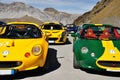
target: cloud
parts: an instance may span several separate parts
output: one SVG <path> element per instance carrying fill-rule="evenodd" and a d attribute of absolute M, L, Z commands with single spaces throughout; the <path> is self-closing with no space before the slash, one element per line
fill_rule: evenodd
<path fill-rule="evenodd" d="M 0 2 L 10 2 L 8 3 L 15 2 L 23 2 L 32 6 L 42 9 L 49 7 L 52 7 L 58 10 L 63 11 L 69 12 L 72 13 L 83 13 L 88 11 L 92 9 L 95 4 L 99 1 L 101 0 L 0 0 Z"/>

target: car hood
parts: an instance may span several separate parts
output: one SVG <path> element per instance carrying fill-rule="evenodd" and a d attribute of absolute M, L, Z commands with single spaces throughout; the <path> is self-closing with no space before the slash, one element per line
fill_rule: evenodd
<path fill-rule="evenodd" d="M 117 43 L 120 42 L 120 41 L 102 41 L 103 47 L 105 47 L 105 49 L 103 55 L 99 58 L 97 59 L 96 63 L 98 67 L 105 69 L 108 71 L 119 71 L 120 69 L 119 62 L 120 64 L 120 51 L 118 47 L 120 45 L 115 43 Z"/>
<path fill-rule="evenodd" d="M 116 46 L 115 45 L 116 43 L 112 41 L 102 41 L 102 44 L 105 49 L 103 53 L 103 55 L 98 59 L 101 60 L 112 61 L 116 61 L 120 60 L 119 58 L 120 54 L 119 48 Z"/>
<path fill-rule="evenodd" d="M 108 61 L 112 60 L 115 61 L 116 60 L 120 60 L 119 58 L 120 54 L 120 46 L 119 48 L 120 44 L 120 40 L 106 40 L 108 41 L 102 40 L 87 40 L 83 39 L 85 40 L 80 39 L 79 44 L 80 45 L 76 44 L 77 47 L 78 45 L 78 49 L 81 49 L 83 47 L 87 47 L 89 50 L 88 54 L 85 55 L 89 56 L 89 54 L 94 53 L 96 54 L 96 57 L 94 58 L 101 60 L 110 60 Z"/>
<path fill-rule="evenodd" d="M 61 33 L 65 30 L 42 30 L 46 33 L 50 33 L 53 34 L 57 33 Z"/>
<path fill-rule="evenodd" d="M 48 37 L 57 37 L 61 35 L 63 31 L 64 32 L 66 30 L 43 30 L 43 32 L 52 34 Z"/>
<path fill-rule="evenodd" d="M 33 46 L 37 45 L 42 44 L 44 39 L 12 39 L 14 40 L 10 39 L 0 39 L 0 61 L 5 61 L 14 60 L 12 61 L 16 60 L 20 60 L 25 59 L 25 55 L 24 57 L 25 53 L 29 52 L 27 53 L 31 53 Z"/>
<path fill-rule="evenodd" d="M 12 39 L 14 40 L 10 39 L 0 39 L 0 48 L 3 47 L 26 47 L 34 44 L 32 43 L 35 41 L 39 42 L 37 40 L 39 39 Z"/>

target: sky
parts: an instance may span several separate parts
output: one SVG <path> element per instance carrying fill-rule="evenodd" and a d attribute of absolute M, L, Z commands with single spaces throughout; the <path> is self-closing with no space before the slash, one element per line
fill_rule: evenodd
<path fill-rule="evenodd" d="M 24 3 L 32 6 L 36 8 L 38 8 L 42 10 L 46 9 L 44 8 L 50 8 L 48 7 L 53 8 L 54 8 L 59 11 L 71 13 L 76 14 L 82 14 L 86 12 L 91 10 L 96 4 L 98 1 L 101 1 L 99 0 L 0 0 L 0 2 L 6 3 L 19 2 L 24 2 Z"/>

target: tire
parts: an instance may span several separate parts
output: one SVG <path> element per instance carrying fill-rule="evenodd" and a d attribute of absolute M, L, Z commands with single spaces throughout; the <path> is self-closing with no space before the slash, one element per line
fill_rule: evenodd
<path fill-rule="evenodd" d="M 67 37 L 65 43 L 66 44 L 68 44 L 68 40 L 69 41 Z"/>
<path fill-rule="evenodd" d="M 78 64 L 74 53 L 73 55 L 73 66 L 75 69 L 79 69 L 80 67 Z"/>

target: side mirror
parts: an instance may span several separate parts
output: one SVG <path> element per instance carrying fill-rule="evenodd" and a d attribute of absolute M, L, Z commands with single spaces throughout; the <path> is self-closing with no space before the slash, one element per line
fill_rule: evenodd
<path fill-rule="evenodd" d="M 39 26 L 41 30 L 42 29 L 45 27 L 42 25 Z"/>
<path fill-rule="evenodd" d="M 67 27 L 65 27 L 65 30 L 67 30 Z"/>

